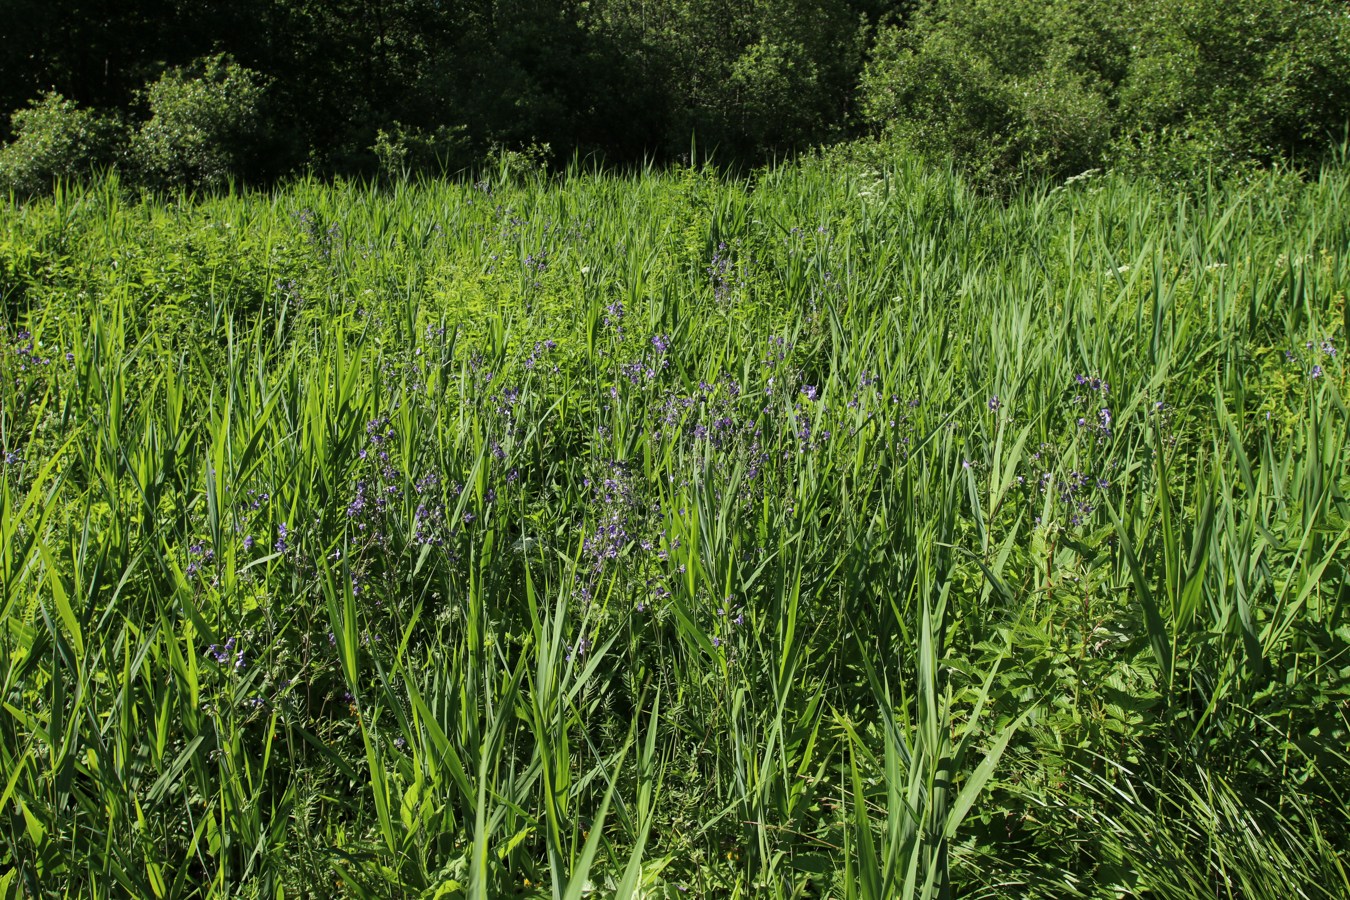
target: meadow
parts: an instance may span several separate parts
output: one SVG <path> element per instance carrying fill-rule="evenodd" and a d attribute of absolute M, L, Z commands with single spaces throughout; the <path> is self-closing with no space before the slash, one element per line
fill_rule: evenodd
<path fill-rule="evenodd" d="M 1350 471 L 1346 333 L 1350 328 L 1350 163 L 1167 190 L 1107 173 L 991 198 L 952 173 L 900 158 L 881 169 L 827 155 L 733 179 L 709 169 L 544 175 L 504 166 L 461 181 L 291 182 L 273 190 L 198 197 L 137 195 L 110 178 L 0 211 L 0 897 L 965 897 L 1332 898 L 1350 896 Z"/>

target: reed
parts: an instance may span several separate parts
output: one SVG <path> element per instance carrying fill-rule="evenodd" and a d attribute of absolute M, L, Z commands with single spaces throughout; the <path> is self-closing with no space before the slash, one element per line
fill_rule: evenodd
<path fill-rule="evenodd" d="M 502 171 L 463 181 L 293 183 L 269 193 L 133 198 L 113 180 L 0 211 L 0 897 L 995 896 L 1344 897 L 1350 745 L 1350 498 L 1345 352 L 1350 278 L 1350 169 L 1336 164 L 1305 180 L 1276 172 L 1171 198 L 1121 176 L 1098 175 L 997 200 L 909 159 L 880 172 L 826 156 L 732 180 L 695 168 L 623 178 L 591 171 L 514 182 Z"/>

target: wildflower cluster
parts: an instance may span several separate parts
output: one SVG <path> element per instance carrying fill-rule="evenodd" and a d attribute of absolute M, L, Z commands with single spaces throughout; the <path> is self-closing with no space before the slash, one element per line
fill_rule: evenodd
<path fill-rule="evenodd" d="M 1075 376 L 1074 382 L 1079 391 L 1074 394 L 1072 403 L 1081 413 L 1075 420 L 1076 427 L 1093 438 L 1097 443 L 1104 444 L 1110 441 L 1112 435 L 1113 415 L 1107 399 L 1111 389 L 1109 384 L 1099 377 L 1080 374 Z"/>
<path fill-rule="evenodd" d="M 47 379 L 47 373 L 52 367 L 52 358 L 48 353 L 57 352 L 34 337 L 28 329 L 22 329 L 15 333 L 13 338 L 9 338 L 4 323 L 0 321 L 0 377 L 21 392 L 41 390 Z M 73 362 L 73 353 L 65 353 L 66 362 Z"/>
<path fill-rule="evenodd" d="M 214 550 L 199 541 L 190 545 L 188 549 L 188 561 L 184 572 L 189 576 L 194 576 L 199 573 L 203 565 L 210 563 L 214 558 Z"/>
<path fill-rule="evenodd" d="M 1058 440 L 1042 442 L 1028 455 L 1023 472 L 1016 477 L 1017 484 L 1025 491 L 1029 508 L 1036 524 L 1045 527 L 1078 527 L 1090 524 L 1113 487 L 1118 466 L 1111 453 L 1117 424 L 1109 402 L 1110 384 L 1097 375 L 1078 374 L 1073 378 L 1068 409 L 1072 422 Z"/>
<path fill-rule="evenodd" d="M 743 289 L 746 285 L 745 273 L 739 270 L 726 243 L 719 242 L 705 271 L 709 279 L 713 291 L 714 299 L 719 306 L 729 303 L 735 292 Z"/>
<path fill-rule="evenodd" d="M 906 399 L 894 391 L 888 393 L 883 389 L 880 376 L 871 371 L 865 370 L 860 374 L 857 385 L 845 406 L 844 420 L 849 425 L 848 438 L 857 438 L 865 432 L 875 432 L 880 439 L 881 449 L 894 454 L 901 461 L 908 459 L 912 447 L 913 413 L 921 404 L 917 395 Z"/>
<path fill-rule="evenodd" d="M 590 560 L 595 571 L 601 571 L 609 561 L 617 560 L 633 539 L 633 534 L 639 530 L 643 513 L 635 484 L 635 477 L 624 462 L 611 460 L 606 462 L 597 477 L 584 479 L 583 487 L 589 494 L 590 510 L 596 524 L 583 543 L 583 550 Z"/>
<path fill-rule="evenodd" d="M 1323 378 L 1325 374 L 1324 366 L 1329 367 L 1336 361 L 1337 349 L 1331 340 L 1325 339 L 1320 341 L 1306 340 L 1302 353 L 1298 353 L 1293 350 L 1286 350 L 1284 354 L 1286 361 L 1300 367 L 1305 373 L 1307 378 L 1313 381 Z"/>
<path fill-rule="evenodd" d="M 317 212 L 307 207 L 295 212 L 295 217 L 310 247 L 321 261 L 330 262 L 341 234 L 341 224 L 335 221 L 324 227 Z"/>
<path fill-rule="evenodd" d="M 231 637 L 222 645 L 213 644 L 208 647 L 206 655 L 220 666 L 227 666 L 236 671 L 242 670 L 246 664 L 245 654 L 236 637 Z"/>

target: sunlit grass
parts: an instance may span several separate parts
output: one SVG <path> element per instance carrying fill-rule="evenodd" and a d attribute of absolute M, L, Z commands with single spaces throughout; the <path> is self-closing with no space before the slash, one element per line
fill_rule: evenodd
<path fill-rule="evenodd" d="M 958 177 L 902 161 L 884 173 L 837 162 L 804 163 L 734 182 L 703 172 L 371 186 L 301 182 L 271 193 L 177 201 L 129 198 L 111 181 L 0 214 L 0 601 L 4 622 L 0 683 L 0 896 L 781 896 L 1345 896 L 1350 693 L 1345 292 L 1350 284 L 1350 168 L 1301 183 L 1278 174 L 1177 199 L 1110 175 L 1001 202 L 973 193 Z"/>

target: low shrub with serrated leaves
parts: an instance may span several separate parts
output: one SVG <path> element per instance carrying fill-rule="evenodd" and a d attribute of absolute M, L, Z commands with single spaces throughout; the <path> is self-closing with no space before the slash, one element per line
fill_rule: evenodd
<path fill-rule="evenodd" d="M 129 152 L 133 166 L 145 184 L 157 188 L 213 189 L 222 186 L 230 176 L 246 172 L 260 147 L 264 129 L 261 105 L 267 85 L 265 77 L 221 55 L 201 59 L 189 67 L 170 69 L 142 92 L 150 115 L 133 136 Z"/>
<path fill-rule="evenodd" d="M 19 197 L 29 197 L 49 192 L 58 179 L 74 180 L 86 176 L 95 169 L 110 162 L 118 137 L 115 120 L 95 110 L 85 108 L 55 92 L 48 92 L 11 116 L 14 139 L 0 150 L 0 191 L 12 192 Z"/>

